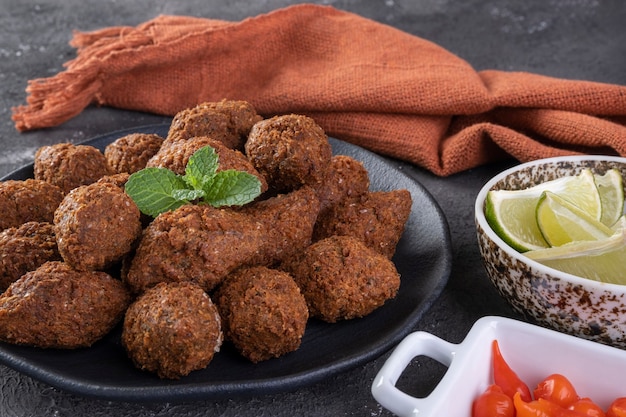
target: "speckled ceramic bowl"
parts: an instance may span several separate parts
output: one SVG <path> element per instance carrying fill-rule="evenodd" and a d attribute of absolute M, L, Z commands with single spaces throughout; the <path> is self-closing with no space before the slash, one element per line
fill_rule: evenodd
<path fill-rule="evenodd" d="M 479 247 L 488 276 L 499 292 L 512 306 L 515 310 L 541 325 L 569 334 L 626 349 L 626 286 L 607 284 L 579 277 L 550 268 L 528 258 L 512 248 L 496 235 L 487 222 L 484 213 L 484 203 L 489 190 L 506 189 L 521 189 L 563 176 L 576 175 L 584 168 L 591 168 L 594 173 L 602 174 L 610 168 L 618 168 L 626 180 L 626 158 L 602 156 L 574 156 L 543 159 L 518 165 L 495 176 L 479 192 L 475 205 L 475 218 Z"/>

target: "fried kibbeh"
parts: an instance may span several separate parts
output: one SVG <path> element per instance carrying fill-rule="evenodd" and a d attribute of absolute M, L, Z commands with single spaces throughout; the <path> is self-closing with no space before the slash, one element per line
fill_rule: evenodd
<path fill-rule="evenodd" d="M 61 257 L 58 251 L 54 227 L 51 223 L 43 222 L 27 222 L 18 227 L 5 229 L 0 234 L 0 293 L 6 290 L 9 285 L 26 273 L 34 270 L 48 261 L 60 261 Z"/>
<path fill-rule="evenodd" d="M 366 246 L 361 240 L 348 236 L 333 236 L 314 243 L 299 255 L 283 263 L 280 268 L 290 273 L 300 288 L 309 308 L 310 315 L 329 323 L 357 318 L 366 316 L 396 295 L 400 285 L 400 276 L 393 262 L 383 255 Z"/>
<path fill-rule="evenodd" d="M 165 139 L 156 134 L 144 133 L 133 133 L 120 137 L 105 147 L 104 154 L 108 164 L 113 173 L 126 173 L 131 174 L 144 168 L 149 160 L 157 153 Z"/>
<path fill-rule="evenodd" d="M 35 270 L 25 274 L 11 285 L 0 297 L 0 340 L 11 343 L 46 348 L 70 349 L 90 346 L 105 335 L 121 320 L 130 300 L 130 295 L 122 282 L 103 272 L 87 271 L 76 271 L 63 262 L 53 261 L 44 264 Z"/>
<path fill-rule="evenodd" d="M 242 356 L 255 363 L 281 356 L 298 349 L 305 331 L 309 315 L 306 301 L 292 277 L 286 272 L 261 266 L 241 268 L 228 275 L 213 297 L 221 317 L 226 340 L 231 341 Z"/>
<path fill-rule="evenodd" d="M 330 207 L 318 217 L 315 227 L 313 239 L 317 241 L 335 235 L 341 235 L 352 236 L 360 239 L 369 247 L 391 259 L 395 253 L 396 247 L 401 237 L 410 214 L 412 203 L 411 195 L 408 190 L 402 189 L 398 190 L 369 192 L 357 197 L 349 199 Z"/>
<path fill-rule="evenodd" d="M 65 261 L 77 270 L 103 270 L 120 260 L 132 250 L 142 231 L 141 214 L 133 200 L 117 185 L 105 182 L 97 182 L 92 184 L 78 187 L 67 194 L 55 212 L 54 221 L 55 230 L 59 252 Z"/>
<path fill-rule="evenodd" d="M 320 203 L 320 213 L 322 213 L 332 206 L 340 203 L 347 199 L 358 197 L 368 192 L 370 184 L 369 178 L 369 174 L 361 162 L 347 155 L 334 155 L 331 159 L 329 170 L 324 180 L 316 190 Z"/>
<path fill-rule="evenodd" d="M 218 156 L 218 171 L 222 171 L 231 169 L 246 172 L 257 177 L 261 183 L 261 192 L 265 192 L 268 188 L 266 180 L 254 167 L 244 154 L 237 150 L 229 148 L 219 141 L 210 137 L 205 136 L 201 137 L 194 137 L 184 140 L 166 143 L 146 164 L 147 167 L 157 167 L 166 168 L 180 175 L 184 175 L 189 158 L 199 149 L 206 146 L 211 146 L 215 151 Z"/>
<path fill-rule="evenodd" d="M 243 206 L 240 211 L 252 221 L 259 221 L 263 226 L 263 240 L 257 252 L 250 262 L 253 265 L 273 266 L 303 250 L 311 244 L 314 227 L 319 211 L 319 201 L 313 188 L 305 186 L 297 190 Z"/>
<path fill-rule="evenodd" d="M 258 264 L 267 265 L 280 262 L 285 257 L 309 245 L 316 216 L 308 202 L 318 202 L 313 190 L 305 188 L 282 196 L 277 196 L 241 209 L 217 208 L 207 205 L 185 205 L 175 210 L 158 215 L 144 231 L 135 254 L 123 278 L 134 293 L 140 293 L 160 282 L 171 282 L 192 281 L 199 285 L 207 292 L 216 287 L 226 275 L 241 266 Z"/>
<path fill-rule="evenodd" d="M 219 313 L 208 294 L 195 284 L 188 282 L 161 283 L 150 289 L 135 300 L 128 309 L 124 318 L 122 336 L 122 343 L 132 361 L 140 369 L 156 373 L 160 378 L 177 379 L 193 371 L 206 368 L 220 348 L 223 338 Z"/>
<path fill-rule="evenodd" d="M 296 189 L 304 185 L 308 185 L 317 188 L 325 178 L 329 168 L 332 156 L 332 149 L 325 132 L 312 118 L 300 115 L 290 114 L 262 120 L 253 126 L 245 144 L 245 152 L 255 168 L 267 179 L 270 188 L 278 192 L 284 192 Z"/>
<path fill-rule="evenodd" d="M 42 147 L 35 152 L 34 167 L 34 178 L 48 182 L 57 186 L 65 193 L 67 193 L 78 186 L 90 184 L 104 176 L 113 173 L 110 168 L 103 153 L 95 147 L 87 145 L 76 145 L 69 143 L 61 143 Z"/>
<path fill-rule="evenodd" d="M 3 214 L 0 217 L 0 230 L 6 229 L 12 227 L 18 227 L 24 223 L 32 221 L 52 223 L 55 211 L 64 197 L 63 191 L 57 186 L 42 180 L 30 179 L 24 180 L 8 180 L 0 182 L 0 212 Z"/>
<path fill-rule="evenodd" d="M 205 102 L 194 107 L 182 110 L 175 115 L 171 123 L 166 139 L 167 143 L 188 139 L 193 137 L 208 136 L 223 143 L 228 148 L 241 150 L 253 125 L 262 119 L 251 104 L 244 101 L 226 100 L 215 102 Z"/>

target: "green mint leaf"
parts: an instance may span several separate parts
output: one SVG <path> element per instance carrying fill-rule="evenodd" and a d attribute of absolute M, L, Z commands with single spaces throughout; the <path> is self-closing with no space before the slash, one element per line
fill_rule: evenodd
<path fill-rule="evenodd" d="M 215 150 L 210 146 L 206 146 L 199 149 L 192 154 L 187 162 L 184 179 L 186 183 L 195 189 L 203 189 L 205 184 L 214 176 L 218 169 L 219 157 Z"/>
<path fill-rule="evenodd" d="M 204 188 L 205 193 L 204 202 L 215 207 L 225 206 L 242 205 L 246 204 L 254 200 L 261 192 L 261 184 L 258 178 L 250 173 L 234 170 L 225 170 L 217 172 L 213 177 L 212 180 L 207 183 Z"/>
<path fill-rule="evenodd" d="M 180 201 L 185 201 L 187 202 L 200 199 L 204 197 L 205 193 L 203 190 L 189 189 L 176 189 L 172 191 L 172 197 Z"/>
<path fill-rule="evenodd" d="M 135 202 L 142 213 L 155 217 L 164 212 L 176 209 L 184 204 L 188 203 L 188 201 L 179 199 L 174 196 L 174 191 L 188 188 L 182 177 L 165 168 L 153 167 L 148 167 L 132 174 L 129 178 L 125 185 L 125 191 Z"/>

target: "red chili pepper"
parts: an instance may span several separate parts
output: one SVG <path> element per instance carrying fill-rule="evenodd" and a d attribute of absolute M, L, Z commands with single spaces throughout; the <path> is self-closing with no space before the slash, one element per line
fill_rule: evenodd
<path fill-rule="evenodd" d="M 534 397 L 536 399 L 542 398 L 557 404 L 564 408 L 568 407 L 579 399 L 579 397 L 572 383 L 564 376 L 560 374 L 552 374 L 541 381 L 533 391 Z"/>
<path fill-rule="evenodd" d="M 493 340 L 492 344 L 493 366 L 493 374 L 495 384 L 501 387 L 504 393 L 513 398 L 516 392 L 519 392 L 521 399 L 526 402 L 531 401 L 532 399 L 530 391 L 528 387 L 509 366 L 501 354 L 497 340 Z"/>
<path fill-rule="evenodd" d="M 488 387 L 481 395 L 474 400 L 472 408 L 472 417 L 514 417 L 515 415 L 513 400 L 502 391 L 501 387 L 494 384 Z"/>
<path fill-rule="evenodd" d="M 615 399 L 608 409 L 606 413 L 606 417 L 626 417 L 626 397 L 621 397 L 616 399 Z"/>
<path fill-rule="evenodd" d="M 569 406 L 568 409 L 579 413 L 586 417 L 606 417 L 605 413 L 601 407 L 589 398 L 581 398 Z"/>
<path fill-rule="evenodd" d="M 516 413 L 516 417 L 584 417 L 585 415 L 572 410 L 566 409 L 553 402 L 541 398 L 528 402 L 522 401 L 520 393 L 516 393 L 514 397 L 514 405 Z"/>

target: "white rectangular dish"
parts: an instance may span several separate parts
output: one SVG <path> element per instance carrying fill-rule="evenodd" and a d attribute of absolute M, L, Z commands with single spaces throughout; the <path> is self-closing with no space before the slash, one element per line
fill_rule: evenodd
<path fill-rule="evenodd" d="M 626 396 L 626 351 L 591 341 L 568 335 L 520 321 L 501 317 L 487 316 L 478 320 L 460 344 L 449 343 L 427 332 L 415 332 L 406 336 L 383 365 L 372 384 L 372 395 L 384 407 L 400 417 L 418 417 L 438 416 L 470 417 L 472 401 L 492 383 L 492 340 L 497 339 L 504 358 L 511 367 L 532 390 L 543 379 L 553 373 L 563 374 L 571 381 L 581 397 L 589 397 L 605 409 L 618 397 Z M 420 356 L 430 357 L 448 367 L 440 382 L 427 397 L 417 398 L 404 393 L 395 386 L 399 378 L 413 359 Z"/>

